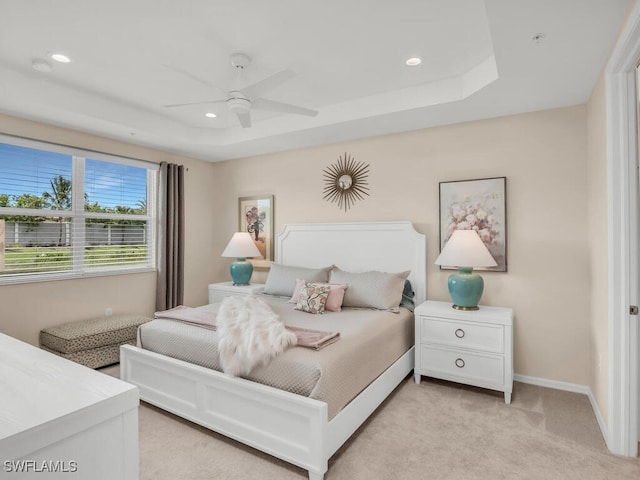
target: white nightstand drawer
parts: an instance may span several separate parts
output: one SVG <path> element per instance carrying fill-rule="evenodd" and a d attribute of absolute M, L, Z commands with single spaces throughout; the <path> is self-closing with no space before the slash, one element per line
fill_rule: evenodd
<path fill-rule="evenodd" d="M 505 383 L 504 374 L 504 360 L 502 356 L 477 354 L 455 350 L 422 345 L 421 350 L 421 370 L 427 374 L 436 374 L 433 376 L 458 377 L 468 380 L 472 384 L 480 383 L 501 386 Z"/>
<path fill-rule="evenodd" d="M 500 325 L 495 325 L 447 320 L 429 317 L 421 317 L 420 339 L 421 343 L 432 343 L 453 346 L 481 351 L 500 353 L 504 353 L 504 328 Z"/>

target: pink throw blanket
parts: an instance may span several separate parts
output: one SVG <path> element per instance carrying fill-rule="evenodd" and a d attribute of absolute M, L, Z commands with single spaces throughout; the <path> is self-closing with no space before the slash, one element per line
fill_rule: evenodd
<path fill-rule="evenodd" d="M 183 322 L 212 330 L 216 330 L 216 313 L 211 311 L 181 305 L 165 311 L 155 312 L 155 318 L 159 318 Z M 297 346 L 319 350 L 339 340 L 339 332 L 328 332 L 291 326 L 286 326 L 285 328 L 296 334 L 298 341 Z"/>
<path fill-rule="evenodd" d="M 199 326 L 213 330 L 216 330 L 216 313 L 191 307 L 181 305 L 165 311 L 155 312 L 155 318 L 159 318 L 179 321 Z"/>

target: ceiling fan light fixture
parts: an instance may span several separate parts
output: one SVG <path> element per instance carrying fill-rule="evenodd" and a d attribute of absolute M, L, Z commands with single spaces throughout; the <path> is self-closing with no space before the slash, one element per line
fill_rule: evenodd
<path fill-rule="evenodd" d="M 230 111 L 234 113 L 241 113 L 249 111 L 251 107 L 251 102 L 247 98 L 237 97 L 227 99 L 227 104 Z"/>
<path fill-rule="evenodd" d="M 411 57 L 405 61 L 405 64 L 408 66 L 416 66 L 421 64 L 422 62 L 421 58 L 417 57 Z"/>

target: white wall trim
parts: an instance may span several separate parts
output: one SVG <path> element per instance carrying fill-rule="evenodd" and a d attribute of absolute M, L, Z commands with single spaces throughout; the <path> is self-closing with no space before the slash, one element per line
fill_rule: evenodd
<path fill-rule="evenodd" d="M 514 381 L 548 388 L 582 394 L 587 396 L 591 405 L 599 427 L 608 448 L 610 449 L 609 442 L 610 437 L 608 429 L 592 391 L 589 386 L 553 380 L 537 377 L 515 374 Z"/>
<path fill-rule="evenodd" d="M 590 389 L 587 385 L 583 385 L 547 379 L 544 378 L 528 376 L 519 374 L 514 374 L 514 381 L 549 388 L 588 395 L 590 390 Z"/>
<path fill-rule="evenodd" d="M 638 304 L 637 285 L 638 272 L 637 237 L 638 192 L 636 162 L 638 152 L 637 143 L 635 72 L 636 63 L 640 58 L 640 2 L 637 2 L 631 11 L 605 70 L 607 130 L 608 264 L 608 316 L 609 332 L 608 355 L 609 359 L 608 418 L 608 447 L 615 454 L 635 457 L 637 453 L 638 429 L 638 348 L 636 320 L 631 318 L 628 312 L 629 305 Z"/>

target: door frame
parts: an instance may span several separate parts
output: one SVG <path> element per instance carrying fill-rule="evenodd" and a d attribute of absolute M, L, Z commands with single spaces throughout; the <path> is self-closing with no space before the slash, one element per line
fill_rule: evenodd
<path fill-rule="evenodd" d="M 638 364 L 638 317 L 629 315 L 629 305 L 638 305 L 638 209 L 638 141 L 636 67 L 640 58 L 640 2 L 636 2 L 629 15 L 605 70 L 607 121 L 608 263 L 609 371 L 608 414 L 607 446 L 615 454 L 636 457 L 638 452 L 638 400 L 639 369 Z"/>

